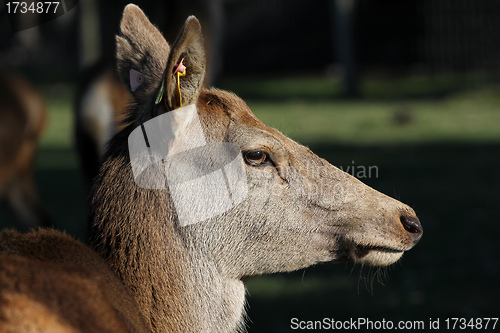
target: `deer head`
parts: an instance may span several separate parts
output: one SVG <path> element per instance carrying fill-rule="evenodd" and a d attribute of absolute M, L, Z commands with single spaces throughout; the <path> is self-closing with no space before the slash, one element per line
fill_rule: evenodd
<path fill-rule="evenodd" d="M 243 278 L 262 274 L 295 270 L 319 263 L 352 261 L 367 265 L 382 266 L 392 264 L 417 243 L 422 235 L 422 228 L 413 210 L 406 205 L 374 190 L 316 155 L 308 149 L 258 120 L 242 99 L 229 92 L 202 88 L 205 71 L 205 57 L 200 26 L 195 17 L 188 18 L 178 38 L 171 48 L 138 7 L 130 5 L 125 8 L 117 41 L 118 70 L 135 103 L 129 110 L 129 125 L 111 140 L 107 156 L 95 184 L 91 210 L 93 244 L 136 295 L 153 329 L 175 331 L 233 331 L 241 322 L 244 300 Z M 230 143 L 239 147 L 247 188 L 245 198 L 233 208 L 198 223 L 181 226 L 173 203 L 171 189 L 142 189 L 134 179 L 126 140 L 137 127 L 180 107 L 194 105 L 206 142 Z M 186 75 L 179 78 L 174 74 L 181 63 L 186 67 Z M 186 127 L 181 133 L 184 138 L 192 134 Z"/>

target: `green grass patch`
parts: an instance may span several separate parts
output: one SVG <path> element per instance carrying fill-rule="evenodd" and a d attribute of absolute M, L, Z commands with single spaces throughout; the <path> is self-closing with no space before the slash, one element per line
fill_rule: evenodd
<path fill-rule="evenodd" d="M 75 90 L 74 86 L 70 85 L 57 84 L 52 86 L 45 86 L 41 88 L 42 92 L 46 98 L 48 112 L 47 127 L 41 139 L 40 144 L 42 148 L 48 147 L 53 148 L 59 147 L 68 149 L 73 147 L 73 126 L 74 122 L 73 99 L 75 94 Z"/>
<path fill-rule="evenodd" d="M 366 100 L 356 101 L 311 101 L 297 100 L 276 102 L 251 100 L 248 104 L 257 116 L 266 123 L 279 129 L 287 135 L 302 142 L 319 142 L 323 141 L 339 143 L 360 144 L 385 144 L 418 143 L 452 141 L 496 141 L 500 139 L 500 87 L 451 96 L 445 99 L 435 100 L 406 100 L 402 101 L 380 100 L 372 101 Z"/>

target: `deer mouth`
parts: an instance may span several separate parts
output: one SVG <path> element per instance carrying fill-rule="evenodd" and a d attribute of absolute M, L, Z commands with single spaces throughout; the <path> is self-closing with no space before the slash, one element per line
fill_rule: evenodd
<path fill-rule="evenodd" d="M 345 240 L 340 241 L 340 245 L 336 253 L 338 261 L 345 262 L 352 262 L 359 263 L 371 266 L 386 266 L 394 263 L 400 259 L 405 251 L 406 250 L 382 246 L 360 244 L 352 240 Z"/>
<path fill-rule="evenodd" d="M 354 252 L 355 258 L 356 261 L 365 264 L 372 266 L 386 266 L 394 263 L 402 257 L 404 250 L 384 247 L 378 246 L 371 246 L 357 245 Z"/>

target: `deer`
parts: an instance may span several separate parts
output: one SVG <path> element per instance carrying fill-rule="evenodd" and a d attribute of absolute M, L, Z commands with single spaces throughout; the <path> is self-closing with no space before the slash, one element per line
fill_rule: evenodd
<path fill-rule="evenodd" d="M 24 234 L 5 230 L 0 237 L 0 284 L 2 300 L 0 306 L 0 327 L 17 328 L 15 318 L 23 318 L 24 327 L 56 326 L 64 332 L 97 331 L 106 325 L 114 331 L 175 332 L 236 332 L 245 330 L 245 281 L 253 276 L 298 270 L 321 263 L 354 262 L 361 265 L 386 266 L 396 262 L 422 238 L 423 228 L 412 208 L 373 189 L 314 154 L 311 150 L 258 120 L 245 102 L 233 93 L 203 86 L 206 64 L 201 26 L 193 15 L 187 19 L 177 39 L 171 47 L 138 6 L 128 4 L 123 11 L 116 51 L 118 74 L 133 99 L 123 129 L 111 138 L 101 167 L 92 187 L 89 214 L 92 227 L 88 246 L 61 232 L 48 229 Z M 181 223 L 181 213 L 175 203 L 175 186 L 148 188 L 135 173 L 129 139 L 136 133 L 148 133 L 148 126 L 159 117 L 172 117 L 180 127 L 173 128 L 183 139 L 200 134 L 184 121 L 195 119 L 207 143 L 229 143 L 238 148 L 246 191 L 242 200 L 222 212 L 193 223 Z M 213 164 L 224 158 L 225 153 L 211 155 Z M 192 201 L 193 210 L 207 197 Z M 82 296 L 93 289 L 91 300 Z M 156 134 L 165 135 L 169 129 L 163 128 Z M 43 289 L 41 280 L 49 282 L 49 287 Z M 151 176 L 148 167 L 140 175 Z M 150 139 L 148 151 L 153 147 L 152 135 Z M 171 147 L 180 147 L 175 139 Z"/>
<path fill-rule="evenodd" d="M 0 197 L 8 200 L 12 209 L 20 222 L 26 227 L 30 228 L 40 226 L 51 226 L 51 221 L 39 200 L 33 179 L 33 169 L 38 141 L 44 130 L 46 121 L 46 106 L 43 98 L 37 90 L 25 80 L 17 75 L 5 73 L 0 73 L 0 193 Z"/>
<path fill-rule="evenodd" d="M 87 69 L 87 77 L 83 80 L 76 98 L 75 105 L 74 141 L 88 190 L 90 190 L 93 178 L 98 174 L 102 159 L 105 154 L 106 144 L 111 137 L 122 129 L 124 120 L 123 117 L 126 109 L 131 102 L 131 97 L 124 85 L 122 83 L 115 69 L 107 64 L 98 63 L 91 68 Z"/>

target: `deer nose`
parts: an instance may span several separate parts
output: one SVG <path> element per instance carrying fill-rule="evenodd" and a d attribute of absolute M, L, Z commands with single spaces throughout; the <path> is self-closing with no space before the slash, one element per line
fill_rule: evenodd
<path fill-rule="evenodd" d="M 414 245 L 418 243 L 421 238 L 423 233 L 423 229 L 421 224 L 416 216 L 410 216 L 404 213 L 400 216 L 400 220 L 404 228 L 407 232 Z"/>

